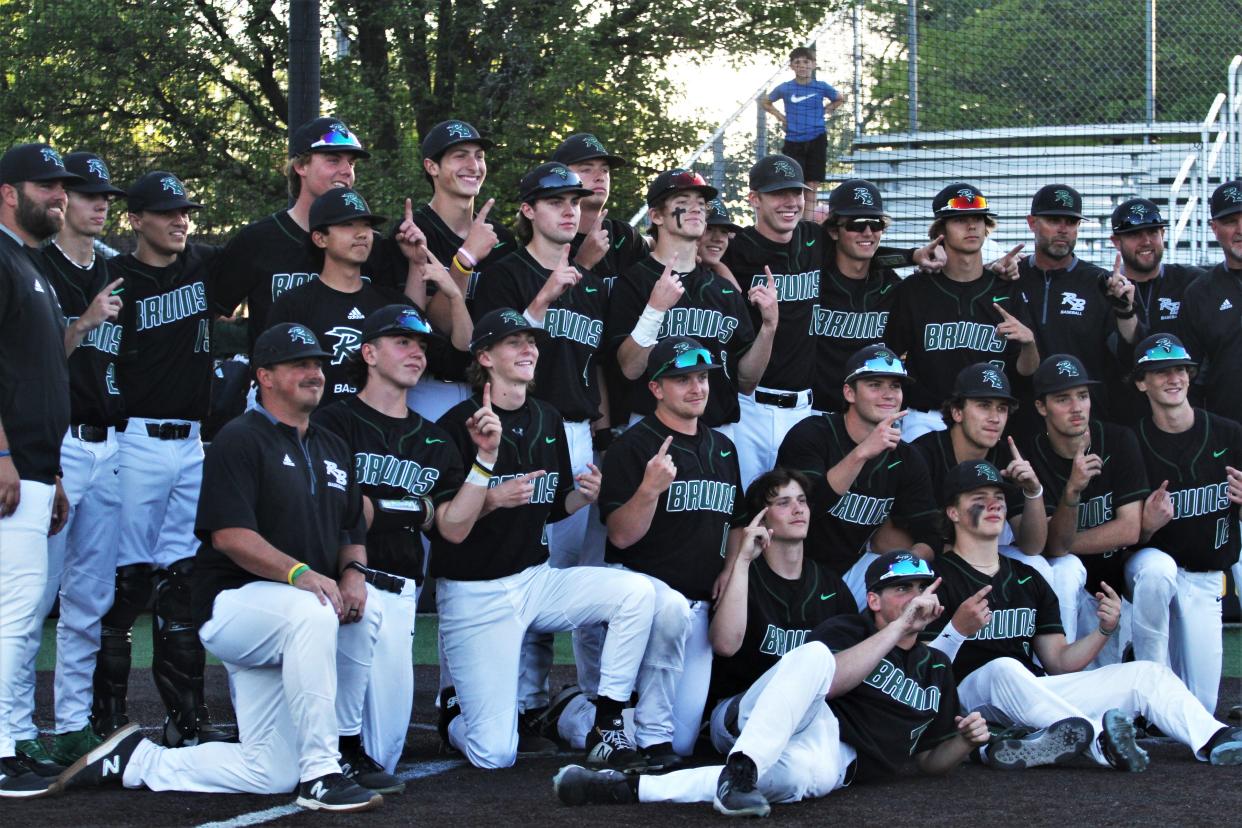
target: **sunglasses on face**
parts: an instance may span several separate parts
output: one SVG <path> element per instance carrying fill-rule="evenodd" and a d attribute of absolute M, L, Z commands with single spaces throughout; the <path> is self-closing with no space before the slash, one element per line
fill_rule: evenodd
<path fill-rule="evenodd" d="M 701 348 L 689 350 L 676 356 L 672 359 L 662 364 L 652 375 L 652 380 L 659 378 L 663 373 L 673 368 L 683 369 L 703 365 L 713 365 L 711 353 L 707 349 Z"/>
<path fill-rule="evenodd" d="M 857 218 L 843 221 L 839 226 L 848 232 L 855 233 L 862 233 L 868 231 L 876 233 L 882 232 L 886 226 L 885 222 L 881 219 L 867 219 Z"/>

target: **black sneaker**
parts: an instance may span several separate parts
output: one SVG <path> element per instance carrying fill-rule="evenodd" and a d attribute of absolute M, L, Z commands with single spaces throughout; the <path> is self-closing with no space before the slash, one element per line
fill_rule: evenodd
<path fill-rule="evenodd" d="M 554 777 L 554 789 L 559 799 L 566 805 L 577 806 L 589 804 L 630 804 L 637 801 L 637 796 L 628 779 L 625 775 L 615 770 L 593 770 L 577 765 L 562 767 Z"/>
<path fill-rule="evenodd" d="M 1133 721 L 1119 709 L 1114 708 L 1105 712 L 1098 740 L 1099 748 L 1111 766 L 1124 772 L 1138 773 L 1146 770 L 1150 761 L 1147 752 L 1136 744 Z"/>
<path fill-rule="evenodd" d="M 237 738 L 218 727 L 207 718 L 205 708 L 192 729 L 184 732 L 180 729 L 172 717 L 166 717 L 162 735 L 162 743 L 164 747 L 177 748 L 216 742 L 236 742 Z"/>
<path fill-rule="evenodd" d="M 365 748 L 359 743 L 356 748 L 342 747 L 340 763 L 343 775 L 363 788 L 382 794 L 395 794 L 404 793 L 405 783 L 394 775 L 387 772 L 365 752 Z"/>
<path fill-rule="evenodd" d="M 683 763 L 682 757 L 676 753 L 669 742 L 656 744 L 640 749 L 645 761 L 645 769 L 650 772 L 670 771 Z"/>
<path fill-rule="evenodd" d="M 1089 746 L 1093 732 L 1090 722 L 1080 717 L 1072 717 L 1054 723 L 1048 727 L 1020 737 L 1001 738 L 990 742 L 983 758 L 984 764 L 999 770 L 1019 770 L 1031 767 L 1066 763 L 1078 756 Z"/>
<path fill-rule="evenodd" d="M 639 771 L 647 768 L 646 758 L 637 750 L 624 729 L 623 720 L 619 717 L 611 723 L 613 727 L 603 728 L 596 725 L 586 737 L 586 764 L 592 768 L 625 771 Z"/>
<path fill-rule="evenodd" d="M 455 687 L 451 685 L 440 690 L 439 703 L 439 711 L 437 727 L 442 743 L 441 750 L 447 752 L 453 749 L 449 737 L 449 723 L 459 715 L 461 711 L 456 692 Z"/>
<path fill-rule="evenodd" d="M 770 812 L 770 806 L 763 794 L 757 790 L 757 769 L 753 761 L 743 753 L 733 753 L 729 757 L 719 776 L 713 806 L 716 811 L 727 816 L 742 816 L 767 817 Z"/>
<path fill-rule="evenodd" d="M 58 778 L 62 788 L 110 785 L 122 786 L 123 773 L 135 750 L 144 738 L 137 723 L 130 723 L 113 732 L 98 746 L 80 758 Z"/>
<path fill-rule="evenodd" d="M 378 793 L 364 788 L 339 773 L 331 773 L 313 780 L 299 783 L 296 805 L 312 810 L 321 810 L 337 812 L 357 812 L 375 809 L 383 804 L 383 797 Z"/>
<path fill-rule="evenodd" d="M 36 798 L 56 794 L 62 789 L 57 779 L 42 776 L 33 769 L 25 757 L 18 755 L 0 758 L 0 798 Z"/>
<path fill-rule="evenodd" d="M 558 745 L 541 733 L 543 720 L 548 708 L 541 708 L 519 713 L 517 724 L 518 745 L 517 750 L 518 756 L 527 757 L 538 757 L 555 755 L 558 751 Z"/>
<path fill-rule="evenodd" d="M 64 772 L 66 766 L 57 763 L 37 738 L 28 740 L 18 740 L 15 745 L 16 753 L 19 758 L 24 757 L 26 765 L 37 774 L 44 777 L 55 778 Z"/>

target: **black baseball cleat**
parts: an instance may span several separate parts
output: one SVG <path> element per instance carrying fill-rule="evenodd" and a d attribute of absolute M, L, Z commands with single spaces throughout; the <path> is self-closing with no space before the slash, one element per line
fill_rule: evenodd
<path fill-rule="evenodd" d="M 462 713 L 454 685 L 450 685 L 440 690 L 439 703 L 439 710 L 437 728 L 441 741 L 441 751 L 446 753 L 454 750 L 449 739 L 449 725 L 452 720 Z"/>
<path fill-rule="evenodd" d="M 749 816 L 763 818 L 770 814 L 770 804 L 757 788 L 757 769 L 753 761 L 743 753 L 736 752 L 730 755 L 718 779 L 717 788 L 713 801 L 713 806 L 716 811 L 727 816 Z"/>
<path fill-rule="evenodd" d="M 299 784 L 297 798 L 295 802 L 298 806 L 312 810 L 322 810 L 343 813 L 367 811 L 380 807 L 383 803 L 383 797 L 379 793 L 363 788 L 340 773 L 333 773 Z"/>
<path fill-rule="evenodd" d="M 1102 721 L 1102 728 L 1097 740 L 1101 751 L 1109 763 L 1115 768 L 1124 772 L 1138 773 L 1146 770 L 1150 761 L 1147 752 L 1136 744 L 1133 721 L 1119 709 L 1114 708 L 1105 712 Z"/>
<path fill-rule="evenodd" d="M 657 772 L 669 771 L 681 765 L 683 761 L 682 757 L 675 752 L 670 742 L 663 742 L 645 747 L 640 749 L 645 761 L 644 771 Z"/>
<path fill-rule="evenodd" d="M 629 804 L 637 802 L 637 796 L 629 778 L 615 769 L 593 770 L 577 765 L 568 765 L 560 769 L 553 779 L 555 793 L 562 803 L 572 806 L 578 806 L 590 804 Z"/>
<path fill-rule="evenodd" d="M 26 799 L 43 797 L 59 793 L 62 788 L 57 779 L 40 775 L 31 765 L 26 757 L 19 754 L 0 758 L 0 798 L 21 798 Z"/>
<path fill-rule="evenodd" d="M 399 794 L 405 791 L 405 783 L 394 775 L 386 772 L 381 765 L 369 756 L 359 741 L 355 746 L 341 745 L 341 766 L 343 775 L 361 787 L 380 794 Z"/>
<path fill-rule="evenodd" d="M 517 734 L 518 738 L 517 755 L 521 757 L 539 757 L 555 755 L 558 751 L 558 746 L 541 732 L 543 721 L 548 708 L 541 708 L 519 713 L 517 719 Z"/>
<path fill-rule="evenodd" d="M 101 744 L 84 755 L 61 774 L 58 781 L 62 788 L 110 785 L 122 786 L 124 772 L 135 750 L 145 740 L 137 723 L 131 723 L 123 726 L 108 736 Z"/>
<path fill-rule="evenodd" d="M 1080 717 L 1069 717 L 1022 737 L 998 739 L 990 743 L 983 755 L 983 763 L 998 770 L 1021 770 L 1025 768 L 1066 763 L 1078 756 L 1090 745 L 1093 729 L 1089 721 Z"/>
<path fill-rule="evenodd" d="M 647 769 L 646 759 L 637 749 L 625 731 L 623 720 L 619 717 L 611 723 L 611 727 L 602 728 L 596 724 L 586 737 L 586 763 L 590 768 L 635 772 Z"/>

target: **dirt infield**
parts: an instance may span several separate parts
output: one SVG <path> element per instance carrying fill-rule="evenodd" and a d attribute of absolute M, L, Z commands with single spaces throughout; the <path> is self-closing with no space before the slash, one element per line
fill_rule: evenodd
<path fill-rule="evenodd" d="M 291 806 L 292 796 L 252 796 L 109 790 L 72 792 L 56 798 L 27 802 L 5 801 L 0 808 L 6 826 L 71 825 L 247 825 L 268 822 L 304 826 L 405 824 L 508 825 L 523 822 L 543 828 L 583 825 L 695 825 L 721 822 L 707 805 L 651 805 L 616 807 L 566 808 L 552 794 L 551 778 L 559 766 L 578 760 L 577 754 L 521 762 L 512 770 L 485 772 L 470 768 L 459 755 L 441 755 L 434 727 L 434 668 L 418 666 L 415 717 L 399 772 L 409 778 L 405 795 L 388 797 L 383 810 L 350 817 L 303 812 Z M 946 779 L 932 779 L 911 773 L 886 784 L 852 787 L 817 801 L 774 807 L 773 817 L 788 825 L 820 825 L 829 822 L 868 826 L 891 821 L 928 826 L 980 822 L 985 825 L 1011 820 L 1030 825 L 1072 824 L 1105 826 L 1226 824 L 1242 812 L 1242 768 L 1214 768 L 1194 761 L 1187 749 L 1162 739 L 1144 742 L 1152 757 L 1152 768 L 1142 775 L 1126 775 L 1085 762 L 1070 767 L 1006 774 L 967 764 Z M 131 706 L 135 720 L 153 726 L 163 721 L 148 670 L 134 675 Z M 223 667 L 209 667 L 209 702 L 216 711 L 229 710 Z M 39 674 L 40 727 L 50 728 L 51 673 Z M 1242 679 L 1228 678 L 1222 685 L 1221 712 L 1242 701 Z M 555 667 L 554 685 L 572 680 L 571 668 Z"/>

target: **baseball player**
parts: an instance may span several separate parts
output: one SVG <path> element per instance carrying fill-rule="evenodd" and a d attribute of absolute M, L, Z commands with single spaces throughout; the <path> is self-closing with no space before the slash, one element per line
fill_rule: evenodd
<path fill-rule="evenodd" d="M 805 643 L 808 634 L 829 617 L 857 612 L 855 600 L 840 577 L 804 553 L 810 516 L 807 494 L 812 484 L 799 472 L 778 468 L 757 477 L 746 490 L 746 512 L 754 517 L 725 568 L 725 582 L 714 605 L 708 635 L 714 653 L 709 699 L 712 740 L 719 751 L 728 753 L 723 737 L 730 721 L 735 723 L 742 694 L 786 653 Z"/>
<path fill-rule="evenodd" d="M 211 339 L 211 265 L 219 249 L 189 241 L 191 212 L 201 207 L 187 197 L 183 182 L 170 172 L 156 171 L 142 176 L 127 190 L 129 221 L 137 240 L 136 252 L 109 260 L 111 276 L 124 279 L 125 303 L 118 318 L 121 331 L 116 376 L 128 419 L 125 429 L 117 434 L 121 503 L 115 593 L 112 606 L 102 620 L 100 649 L 95 671 L 92 724 L 102 736 L 127 722 L 126 708 L 132 625 L 155 591 L 152 674 L 168 713 L 162 740 L 170 746 L 222 739 L 226 736 L 211 724 L 203 699 L 204 650 L 191 620 L 190 595 L 195 549 L 193 522 L 202 476 L 203 449 L 199 426 L 207 411 L 212 369 Z"/>
<path fill-rule="evenodd" d="M 1109 290 L 1129 304 L 1114 309 L 1120 339 L 1117 344 L 1117 358 L 1122 365 L 1132 364 L 1132 347 L 1151 333 L 1178 333 L 1181 327 L 1179 322 L 1185 290 L 1204 272 L 1195 266 L 1163 263 L 1166 228 L 1168 224 L 1153 201 L 1141 198 L 1124 201 L 1115 208 L 1111 217 L 1112 242 L 1120 257 L 1120 268 L 1115 264 Z M 1113 402 L 1111 414 L 1115 422 L 1132 425 L 1151 411 L 1148 401 L 1125 376 L 1115 378 L 1109 390 L 1109 399 Z M 1131 320 L 1125 315 L 1135 313 Z"/>
<path fill-rule="evenodd" d="M 988 742 L 987 724 L 978 712 L 960 717 L 950 659 L 918 642 L 918 633 L 941 612 L 930 566 L 912 554 L 893 551 L 874 561 L 868 571 L 867 612 L 837 616 L 816 627 L 806 643 L 790 651 L 747 690 L 740 703 L 737 720 L 728 733 L 730 748 L 726 764 L 682 770 L 660 776 L 626 777 L 610 771 L 592 772 L 574 765 L 563 767 L 553 780 L 559 799 L 569 805 L 645 802 L 712 802 L 716 811 L 729 816 L 768 816 L 771 804 L 824 796 L 855 781 L 889 779 L 913 756 L 924 773 L 943 774 L 952 770 L 977 746 Z"/>
<path fill-rule="evenodd" d="M 990 361 L 1011 377 L 1029 377 L 1039 365 L 1039 353 L 1027 308 L 1018 285 L 983 266 L 982 247 L 996 220 L 983 194 L 973 185 L 958 182 L 942 189 L 931 202 L 935 219 L 928 233 L 933 240 L 942 237 L 947 261 L 941 273 L 917 273 L 901 283 L 886 328 L 886 341 L 895 352 L 905 356 L 910 371 L 917 379 L 910 387 L 907 403 L 912 410 L 902 422 L 903 439 L 912 440 L 926 432 L 944 428 L 938 405 L 951 395 L 953 383 L 960 369 L 979 361 Z"/>
<path fill-rule="evenodd" d="M 782 440 L 777 465 L 797 469 L 812 480 L 809 553 L 843 577 L 860 609 L 866 602 L 865 570 L 883 549 L 871 549 L 872 535 L 882 526 L 896 526 L 915 540 L 912 548 L 920 556 L 931 560 L 939 544 L 935 502 L 931 492 L 928 471 L 922 455 L 901 440 L 901 430 L 894 424 L 908 412 L 903 408 L 904 385 L 909 381 L 903 363 L 883 343 L 862 348 L 848 359 L 843 394 L 848 406 L 843 414 L 821 414 L 798 423 Z"/>
<path fill-rule="evenodd" d="M 743 232 L 743 228 L 733 222 L 730 214 L 722 199 L 718 196 L 707 203 L 707 226 L 697 245 L 697 260 L 737 286 L 736 279 L 723 261 L 730 239 L 739 233 Z"/>
<path fill-rule="evenodd" d="M 67 206 L 66 185 L 85 183 L 66 168 L 59 154 L 47 144 L 21 144 L 8 149 L 0 159 L 0 798 L 40 797 L 55 792 L 59 766 L 52 762 L 36 738 L 27 750 L 37 747 L 34 758 L 18 748 L 21 709 L 33 708 L 33 698 L 19 700 L 18 693 L 31 695 L 34 687 L 22 688 L 21 672 L 34 655 L 32 640 L 38 641 L 38 610 L 48 582 L 48 533 L 61 527 L 68 509 L 60 485 L 60 447 L 70 424 L 69 375 L 65 358 L 65 318 L 52 285 L 43 273 L 37 246 L 63 228 Z"/>
<path fill-rule="evenodd" d="M 318 278 L 319 272 L 310 238 L 309 214 L 314 200 L 335 187 L 353 188 L 355 184 L 357 160 L 371 158 L 358 138 L 342 120 L 334 117 L 319 117 L 299 127 L 291 137 L 285 170 L 292 206 L 243 227 L 229 241 L 215 263 L 215 311 L 228 317 L 243 300 L 247 304 L 249 345 L 264 331 L 272 303 L 283 293 Z M 402 286 L 389 278 L 387 263 L 379 260 L 383 250 L 374 245 L 373 255 L 360 270 L 376 284 L 400 290 Z M 405 276 L 403 265 L 399 275 Z"/>
<path fill-rule="evenodd" d="M 998 544 L 1005 520 L 1005 486 L 998 470 L 986 461 L 960 463 L 948 475 L 946 516 L 954 531 L 953 550 L 937 558 L 937 570 L 943 581 L 938 594 L 945 607 L 942 621 L 989 585 L 987 625 L 962 641 L 953 661 L 960 704 L 965 711 L 986 711 L 989 721 L 1040 728 L 1069 717 L 1087 719 L 1095 736 L 1084 753 L 1100 764 L 1131 772 L 1144 771 L 1150 762 L 1145 751 L 1135 743 L 1132 717 L 1141 714 L 1166 734 L 1192 749 L 1196 758 L 1217 765 L 1242 765 L 1242 729 L 1230 729 L 1214 719 L 1167 667 L 1144 661 L 1114 664 L 1082 672 L 1117 631 L 1122 601 L 1106 581 L 1099 586 L 1096 630 L 1081 630 L 1077 641 L 1066 643 L 1055 596 L 1034 570 L 1019 562 L 999 555 Z M 944 624 L 936 623 L 928 627 L 928 635 Z"/>
<path fill-rule="evenodd" d="M 656 239 L 653 253 L 625 272 L 614 288 L 609 307 L 608 335 L 623 374 L 629 379 L 632 420 L 653 413 L 656 402 L 641 382 L 648 365 L 650 352 L 659 339 L 676 336 L 693 338 L 710 351 L 721 370 L 708 372 L 712 387 L 702 419 L 708 427 L 727 427 L 739 420 L 738 393 L 750 394 L 768 362 L 777 328 L 776 292 L 769 279 L 748 290 L 744 300 L 736 283 L 719 276 L 715 271 L 696 262 L 698 242 L 707 228 L 708 202 L 718 195 L 699 174 L 680 168 L 660 173 L 648 188 L 646 198 Z M 754 328 L 748 304 L 755 307 L 760 323 Z"/>
<path fill-rule="evenodd" d="M 351 455 L 342 438 L 309 422 L 325 385 L 320 361 L 329 356 L 306 326 L 286 323 L 274 326 L 257 339 L 252 352 L 262 403 L 227 424 L 211 444 L 204 467 L 204 488 L 213 493 L 200 501 L 194 530 L 200 541 L 192 592 L 192 618 L 205 646 L 226 665 L 236 705 L 240 742 L 201 744 L 170 751 L 146 740 L 135 722 L 121 727 L 67 770 L 60 780 L 67 787 L 104 785 L 199 792 L 278 794 L 296 788 L 298 806 L 340 812 L 370 810 L 382 804 L 383 796 L 363 785 L 392 786 L 396 779 L 383 773 L 344 775 L 338 752 L 338 733 L 359 733 L 364 692 L 382 616 L 380 602 L 364 578 L 366 526 L 359 487 L 351 474 Z"/>
<path fill-rule="evenodd" d="M 1077 357 L 1058 353 L 1043 360 L 1033 379 L 1036 409 L 1044 421 L 1044 428 L 1023 443 L 1022 450 L 1045 489 L 1043 501 L 1049 518 L 1044 555 L 1052 560 L 1070 553 L 1079 558 L 1086 570 L 1085 592 L 1078 592 L 1076 600 L 1070 598 L 1065 580 L 1057 579 L 1057 598 L 1074 603 L 1061 609 L 1063 631 L 1068 641 L 1076 641 L 1081 631 L 1088 630 L 1096 613 L 1093 598 L 1103 580 L 1114 590 L 1123 588 L 1122 552 L 1138 540 L 1144 501 L 1150 493 L 1137 442 L 1131 430 L 1092 418 L 1090 388 L 1093 382 Z M 1103 662 L 1120 659 L 1120 641 L 1110 641 L 1102 657 Z"/>
<path fill-rule="evenodd" d="M 1132 381 L 1151 401 L 1151 415 L 1140 421 L 1136 430 L 1149 481 L 1161 481 L 1144 503 L 1139 548 L 1125 560 L 1125 579 L 1133 605 L 1133 640 L 1135 657 L 1171 667 L 1208 711 L 1215 711 L 1222 667 L 1221 599 L 1225 586 L 1224 571 L 1239 560 L 1238 520 L 1242 495 L 1242 426 L 1224 417 L 1191 406 L 1186 398 L 1197 363 L 1173 334 L 1153 334 L 1138 345 Z"/>
<path fill-rule="evenodd" d="M 461 540 L 433 535 L 431 574 L 438 578 L 436 595 L 444 653 L 455 684 L 440 691 L 441 736 L 479 768 L 512 766 L 517 752 L 517 698 L 521 642 L 528 631 L 553 632 L 593 623 L 608 623 L 602 655 L 598 710 L 587 746 L 588 760 L 605 766 L 630 767 L 639 760 L 621 722 L 622 705 L 629 699 L 652 624 L 653 590 L 645 580 L 633 574 L 593 567 L 551 568 L 548 563 L 547 526 L 585 507 L 598 496 L 601 475 L 595 470 L 573 475 L 562 418 L 552 406 L 528 394 L 539 357 L 536 335 L 544 335 L 517 310 L 507 307 L 486 313 L 475 326 L 471 347 L 476 361 L 471 373 L 480 389 L 479 395 L 453 407 L 438 421 L 470 470 L 465 484 L 487 487 L 482 516 Z M 489 412 L 499 419 L 502 435 L 494 464 L 476 438 Z"/>
<path fill-rule="evenodd" d="M 373 600 L 383 605 L 383 620 L 366 689 L 362 741 L 370 751 L 354 750 L 353 763 L 377 762 L 388 773 L 392 773 L 404 747 L 413 703 L 414 677 L 411 642 L 414 635 L 418 599 L 426 568 L 420 533 L 438 531 L 451 541 L 465 538 L 482 508 L 486 488 L 476 485 L 463 485 L 462 461 L 446 432 L 406 407 L 407 391 L 418 382 L 426 366 L 427 341 L 437 335 L 418 309 L 397 303 L 372 312 L 362 324 L 360 349 L 347 363 L 347 375 L 358 394 L 317 410 L 311 421 L 343 437 L 354 457 L 354 475 L 361 489 L 368 525 L 366 578 L 376 591 Z M 494 466 L 501 431 L 494 414 L 483 413 L 481 431 L 474 433 L 480 461 Z M 346 756 L 346 739 L 342 737 L 341 755 Z"/>
<path fill-rule="evenodd" d="M 90 726 L 91 679 L 99 646 L 100 620 L 111 604 L 114 592 L 119 497 L 116 425 L 123 421 L 122 403 L 114 371 L 120 333 L 115 321 L 122 304 L 122 280 L 110 278 L 107 260 L 96 253 L 92 244 L 102 231 L 112 198 L 125 193 L 113 185 L 105 162 L 89 152 L 75 152 L 64 157 L 65 168 L 82 179 L 81 183 L 69 183 L 64 226 L 43 249 L 46 278 L 53 286 L 65 316 L 69 367 L 71 424 L 61 444 L 62 485 L 70 507 L 65 529 L 48 538 L 48 584 L 36 614 L 13 720 L 19 725 L 19 746 L 29 755 L 40 751 L 34 719 L 35 657 L 40 645 L 43 622 L 59 594 L 60 608 L 57 626 L 55 699 L 57 725 L 49 754 L 57 764 L 68 766 L 100 741 Z"/>
<path fill-rule="evenodd" d="M 496 220 L 487 220 L 495 201 L 491 198 L 476 212 L 476 201 L 487 175 L 486 152 L 495 145 L 470 124 L 460 120 L 446 120 L 430 128 L 420 144 L 423 173 L 433 191 L 431 200 L 413 211 L 412 219 L 425 236 L 427 249 L 444 264 L 470 309 L 483 265 L 494 263 L 516 251 L 519 246 L 510 232 Z M 411 393 L 410 407 L 435 421 L 452 406 L 468 399 L 472 391 L 464 373 L 472 358 L 462 347 L 451 348 L 434 346 L 429 358 L 429 375 Z M 429 290 L 428 316 L 437 330 L 456 333 L 450 308 L 436 300 L 436 290 Z M 469 336 L 470 328 L 461 333 Z"/>

